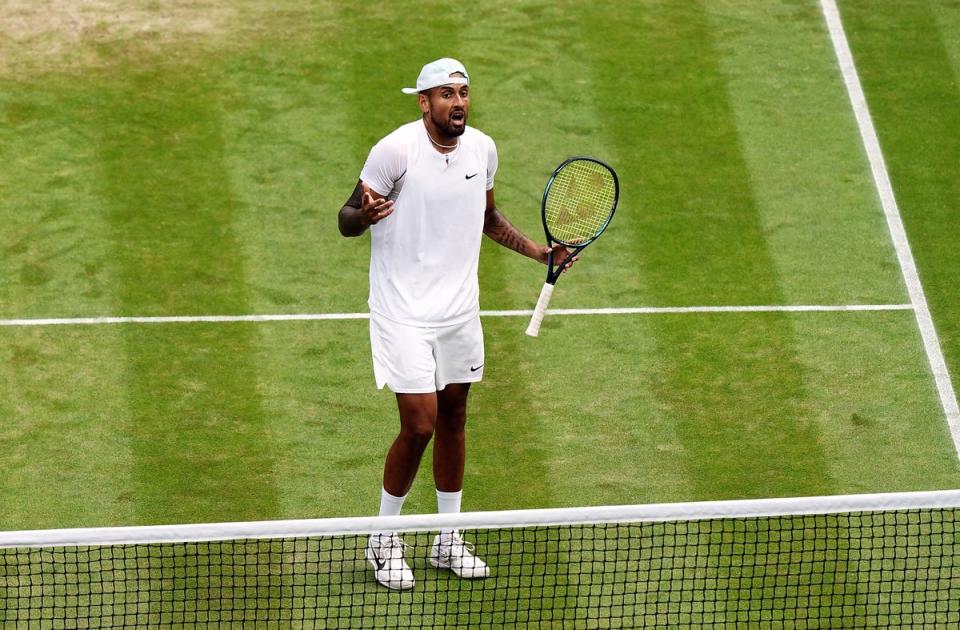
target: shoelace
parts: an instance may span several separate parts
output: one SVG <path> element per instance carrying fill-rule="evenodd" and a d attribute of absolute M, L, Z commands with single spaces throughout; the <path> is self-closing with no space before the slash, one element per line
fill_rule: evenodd
<path fill-rule="evenodd" d="M 451 556 L 455 556 L 464 557 L 464 550 L 471 556 L 475 548 L 474 544 L 463 540 L 460 536 L 454 535 L 450 540 L 448 544 Z M 444 544 L 441 538 L 441 546 Z"/>
<path fill-rule="evenodd" d="M 388 559 L 402 559 L 404 553 L 409 546 L 409 545 L 395 533 L 388 537 L 380 536 L 379 549 L 382 556 L 384 551 L 389 551 Z"/>

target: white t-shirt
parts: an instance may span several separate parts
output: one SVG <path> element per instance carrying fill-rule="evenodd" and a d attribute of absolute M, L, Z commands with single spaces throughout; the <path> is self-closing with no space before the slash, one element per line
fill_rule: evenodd
<path fill-rule="evenodd" d="M 370 228 L 372 237 L 369 305 L 371 312 L 400 323 L 423 326 L 455 325 L 476 316 L 479 311 L 478 263 L 486 206 L 486 191 L 492 189 L 498 162 L 495 144 L 490 137 L 468 126 L 459 138 L 459 148 L 448 154 L 442 154 L 433 147 L 422 119 L 402 126 L 378 142 L 371 150 L 359 178 L 373 190 L 394 201 L 394 212 Z"/>

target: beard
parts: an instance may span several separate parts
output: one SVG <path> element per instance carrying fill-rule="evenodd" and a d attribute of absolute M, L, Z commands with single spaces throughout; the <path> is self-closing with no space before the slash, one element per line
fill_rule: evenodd
<path fill-rule="evenodd" d="M 431 121 L 435 127 L 437 129 L 446 136 L 451 138 L 461 136 L 464 132 L 466 127 L 467 117 L 467 111 L 461 110 L 463 114 L 463 118 L 456 121 L 450 116 L 442 120 L 438 119 L 435 113 L 431 110 L 430 115 Z"/>

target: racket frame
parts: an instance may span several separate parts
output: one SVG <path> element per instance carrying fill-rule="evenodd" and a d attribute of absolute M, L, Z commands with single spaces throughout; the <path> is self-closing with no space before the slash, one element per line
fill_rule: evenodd
<path fill-rule="evenodd" d="M 619 181 L 616 171 L 608 164 L 601 160 L 590 156 L 573 156 L 564 160 L 552 173 L 545 188 L 541 201 L 541 217 L 547 244 L 551 249 L 547 258 L 547 272 L 546 281 L 542 289 L 530 323 L 526 331 L 528 336 L 537 336 L 545 312 L 551 298 L 554 286 L 562 273 L 565 266 L 586 247 L 597 239 L 606 229 L 615 214 L 618 205 L 620 188 Z M 590 239 L 574 243 L 555 238 L 550 232 L 546 217 L 547 207 L 547 201 L 554 182 L 563 169 L 574 161 L 588 161 L 596 163 L 607 169 L 613 178 L 614 186 L 614 197 L 611 209 L 605 221 Z M 558 264 L 554 267 L 554 257 L 552 249 L 554 244 L 559 244 L 573 251 Z"/>
<path fill-rule="evenodd" d="M 547 284 L 555 284 L 564 267 L 568 263 L 582 250 L 597 239 L 606 229 L 612 219 L 618 205 L 620 188 L 618 176 L 613 168 L 602 160 L 589 156 L 573 156 L 564 160 L 553 172 L 545 188 L 541 201 L 541 217 L 547 244 L 551 248 L 555 243 L 574 250 L 554 269 L 553 263 L 553 251 L 548 254 L 547 269 Z M 557 177 L 566 166 L 574 161 L 588 161 L 596 163 L 607 169 L 610 173 L 614 182 L 614 197 L 612 207 L 605 221 L 592 237 L 584 241 L 574 243 L 555 238 L 551 233 L 548 226 L 546 216 L 549 194 Z"/>

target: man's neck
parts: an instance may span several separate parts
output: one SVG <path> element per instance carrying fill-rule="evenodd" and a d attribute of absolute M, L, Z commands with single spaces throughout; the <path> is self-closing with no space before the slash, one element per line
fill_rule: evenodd
<path fill-rule="evenodd" d="M 449 153 L 457 149 L 459 145 L 459 137 L 449 137 L 443 134 L 434 126 L 429 123 L 427 118 L 424 116 L 423 123 L 426 131 L 434 149 L 441 153 Z"/>

